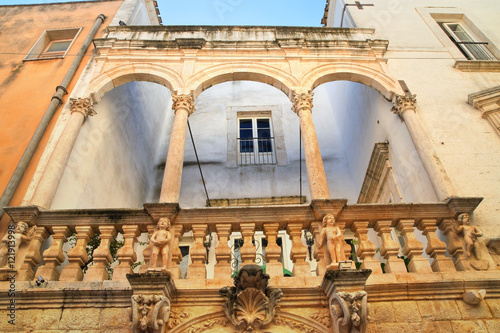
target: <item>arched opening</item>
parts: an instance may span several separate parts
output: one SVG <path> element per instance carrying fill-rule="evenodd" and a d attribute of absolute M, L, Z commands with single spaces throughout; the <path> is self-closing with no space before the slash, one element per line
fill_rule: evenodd
<path fill-rule="evenodd" d="M 79 135 L 72 152 L 52 205 L 51 209 L 78 208 L 142 207 L 144 202 L 155 202 L 163 174 L 161 166 L 164 162 L 162 151 L 166 151 L 173 118 L 170 92 L 165 86 L 150 82 L 132 81 L 117 86 L 104 95 L 98 104 L 93 105 L 98 115 L 87 119 Z M 121 82 L 127 81 L 131 77 L 125 77 Z"/>

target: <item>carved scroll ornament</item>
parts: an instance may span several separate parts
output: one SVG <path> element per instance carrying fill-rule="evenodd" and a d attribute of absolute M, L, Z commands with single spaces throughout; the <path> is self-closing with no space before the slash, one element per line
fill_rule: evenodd
<path fill-rule="evenodd" d="M 313 107 L 313 93 L 295 93 L 293 94 L 292 105 L 292 110 L 299 115 L 300 110 L 305 109 L 307 109 L 311 111 Z"/>
<path fill-rule="evenodd" d="M 133 332 L 143 332 L 147 333 L 160 332 L 164 323 L 168 321 L 170 312 L 170 300 L 166 297 L 162 295 L 132 295 L 133 325 Z"/>
<path fill-rule="evenodd" d="M 335 332 L 350 333 L 363 333 L 366 331 L 366 327 L 368 320 L 368 316 L 367 293 L 364 291 L 357 291 L 355 292 L 338 292 L 332 297 L 330 307 L 332 317 L 334 322 Z"/>
<path fill-rule="evenodd" d="M 195 106 L 194 99 L 192 94 L 186 94 L 182 95 L 172 95 L 173 104 L 172 107 L 175 113 L 177 110 L 182 108 L 187 110 L 189 115 L 191 115 L 195 110 Z"/>
<path fill-rule="evenodd" d="M 394 105 L 391 110 L 392 112 L 401 116 L 402 116 L 405 111 L 409 109 L 415 109 L 416 97 L 416 95 L 407 96 L 405 95 L 400 95 L 396 94 L 394 97 L 393 102 Z"/>
<path fill-rule="evenodd" d="M 96 114 L 95 110 L 94 110 L 92 102 L 90 98 L 70 98 L 70 107 L 71 113 L 76 112 L 78 112 L 82 114 L 85 118 L 89 116 L 92 116 Z"/>
<path fill-rule="evenodd" d="M 281 289 L 271 289 L 267 287 L 269 278 L 269 275 L 265 274 L 260 266 L 256 265 L 244 265 L 234 280 L 235 287 L 224 287 L 219 290 L 220 295 L 227 299 L 223 306 L 224 312 L 231 323 L 244 332 L 250 332 L 268 324 L 273 320 L 277 308 L 277 304 L 280 300 L 282 293 Z"/>

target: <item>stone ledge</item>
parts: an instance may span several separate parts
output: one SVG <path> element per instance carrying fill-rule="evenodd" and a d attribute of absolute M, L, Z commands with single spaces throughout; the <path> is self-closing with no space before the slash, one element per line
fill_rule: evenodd
<path fill-rule="evenodd" d="M 473 60 L 459 60 L 455 62 L 454 68 L 458 69 L 464 72 L 500 72 L 500 61 L 493 61 Z"/>

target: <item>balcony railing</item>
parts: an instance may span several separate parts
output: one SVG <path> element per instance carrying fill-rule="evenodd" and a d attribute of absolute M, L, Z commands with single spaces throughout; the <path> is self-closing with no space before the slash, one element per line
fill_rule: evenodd
<path fill-rule="evenodd" d="M 255 165 L 272 164 L 276 164 L 274 137 L 262 137 L 260 138 L 237 138 L 238 154 L 238 165 Z"/>
<path fill-rule="evenodd" d="M 313 251 L 317 264 L 316 272 L 311 272 L 308 249 L 301 240 L 304 231 L 309 229 L 317 243 L 322 227 L 321 219 L 327 212 L 336 215 L 339 229 L 356 237 L 356 260 L 361 268 L 372 269 L 373 274 L 394 273 L 402 274 L 463 271 L 468 269 L 460 237 L 454 231 L 454 217 L 464 210 L 449 203 L 417 204 L 375 204 L 347 205 L 345 200 L 313 202 L 310 206 L 300 205 L 257 207 L 238 207 L 183 209 L 171 204 L 146 204 L 144 210 L 73 210 L 47 211 L 34 207 L 6 207 L 6 212 L 16 221 L 26 221 L 36 226 L 33 238 L 26 248 L 18 270 L 18 281 L 33 280 L 36 275 L 50 281 L 100 281 L 110 279 L 109 271 L 113 239 L 119 232 L 123 236 L 123 245 L 117 252 L 118 264 L 114 268 L 111 280 L 125 280 L 136 265 L 138 252 L 142 251 L 145 262 L 140 269 L 142 273 L 148 269 L 153 244 L 138 246 L 137 238 L 142 233 L 147 233 L 150 238 L 156 229 L 156 221 L 161 217 L 168 217 L 173 221 L 170 230 L 172 235 L 169 268 L 175 280 L 181 277 L 180 263 L 182 259 L 179 243 L 185 232 L 192 231 L 194 242 L 190 248 L 191 263 L 188 268 L 187 279 L 207 279 L 207 253 L 204 242 L 209 233 L 218 241 L 215 256 L 214 278 L 230 278 L 232 255 L 229 240 L 232 232 L 239 232 L 243 241 L 239 251 L 242 265 L 265 261 L 258 257 L 254 235 L 258 231 L 262 232 L 267 242 L 265 253 L 266 273 L 272 276 L 283 276 L 282 252 L 277 243 L 278 231 L 285 230 L 291 241 L 290 261 L 293 265 L 292 276 L 322 276 L 328 264 L 325 251 Z M 100 244 L 93 252 L 92 263 L 84 274 L 81 268 L 89 261 L 85 250 L 89 240 L 99 232 Z M 64 253 L 63 247 L 73 233 L 77 239 L 71 249 Z M 382 241 L 378 244 L 372 243 L 370 233 L 376 234 Z M 51 244 L 45 251 L 41 251 L 42 245 L 51 235 Z M 448 240 L 448 246 L 437 235 L 439 228 Z M 463 206 L 471 212 L 471 204 Z M 345 245 L 346 250 L 350 251 L 350 246 Z"/>

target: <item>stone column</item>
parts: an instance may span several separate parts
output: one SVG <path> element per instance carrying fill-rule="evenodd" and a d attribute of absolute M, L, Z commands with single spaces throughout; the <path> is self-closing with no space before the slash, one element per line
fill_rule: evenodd
<path fill-rule="evenodd" d="M 61 274 L 59 278 L 60 281 L 82 281 L 84 277 L 84 273 L 81 267 L 86 264 L 89 259 L 86 250 L 86 246 L 94 233 L 91 226 L 75 226 L 77 240 L 75 246 L 67 252 L 68 262 L 69 260 L 70 264 L 62 268 Z"/>
<path fill-rule="evenodd" d="M 433 219 L 422 219 L 418 225 L 418 229 L 422 231 L 427 238 L 427 244 L 426 253 L 431 256 L 434 260 L 431 266 L 434 272 L 455 272 L 456 270 L 452 259 L 445 256 L 446 248 L 446 244 L 438 238 L 436 234 L 437 226 L 437 220 Z"/>
<path fill-rule="evenodd" d="M 414 229 L 415 221 L 412 219 L 402 219 L 397 222 L 396 228 L 401 234 L 405 240 L 405 245 L 403 249 L 403 255 L 410 259 L 408 267 L 409 272 L 424 273 L 428 273 L 432 272 L 432 270 L 428 259 L 421 256 L 424 248 L 422 243 L 417 240 L 414 234 Z"/>
<path fill-rule="evenodd" d="M 231 224 L 217 224 L 216 227 L 218 238 L 219 240 L 217 248 L 215 250 L 216 258 L 217 262 L 214 267 L 214 279 L 226 279 L 231 277 L 232 270 L 231 269 L 231 250 L 228 245 L 228 241 L 232 230 Z"/>
<path fill-rule="evenodd" d="M 354 221 L 352 229 L 355 233 L 355 237 L 357 237 L 359 242 L 357 252 L 357 256 L 362 260 L 361 269 L 371 269 L 373 273 L 382 273 L 382 269 L 378 260 L 374 258 L 376 251 L 376 247 L 373 243 L 369 241 L 368 236 L 368 229 L 369 221 Z"/>
<path fill-rule="evenodd" d="M 42 258 L 40 252 L 41 247 L 45 241 L 49 236 L 49 234 L 46 229 L 46 227 L 38 226 L 36 230 L 33 238 L 25 255 L 24 261 L 18 272 L 17 280 L 22 281 L 30 281 L 35 277 L 35 273 L 32 269 L 35 267 L 41 262 Z"/>
<path fill-rule="evenodd" d="M 115 226 L 111 225 L 104 225 L 99 227 L 101 243 L 93 252 L 93 258 L 94 264 L 88 268 L 84 280 L 87 281 L 103 281 L 109 279 L 109 274 L 106 267 L 111 264 L 112 258 L 110 248 L 111 243 L 113 239 L 116 235 L 116 231 Z"/>
<path fill-rule="evenodd" d="M 433 147 L 432 143 L 420 121 L 417 114 L 415 105 L 416 101 L 416 95 L 409 96 L 395 95 L 393 102 L 394 106 L 391 111 L 401 117 L 404 121 L 407 127 L 409 133 L 413 141 L 418 154 L 439 200 L 444 200 L 456 194 L 454 187 L 451 182 Z"/>
<path fill-rule="evenodd" d="M 255 223 L 240 223 L 240 229 L 242 236 L 244 242 L 240 249 L 240 254 L 242 261 L 240 268 L 246 265 L 255 264 L 256 253 L 256 249 L 253 244 L 253 239 L 255 231 Z"/>
<path fill-rule="evenodd" d="M 193 113 L 195 109 L 194 104 L 194 99 L 192 95 L 172 95 L 173 103 L 173 109 L 175 113 L 175 117 L 172 129 L 163 180 L 160 197 L 160 202 L 177 203 L 179 202 L 179 198 L 181 185 L 181 181 L 183 169 L 185 143 L 187 127 L 187 120 L 189 115 Z"/>
<path fill-rule="evenodd" d="M 312 118 L 313 97 L 313 93 L 303 93 L 299 94 L 294 92 L 292 103 L 293 105 L 292 110 L 300 117 L 300 125 L 307 172 L 308 179 L 311 197 L 312 200 L 321 199 L 330 199 L 330 195 L 329 191 L 323 163 L 319 146 L 315 129 Z"/>
<path fill-rule="evenodd" d="M 394 241 L 391 237 L 391 228 L 392 220 L 384 220 L 382 221 L 377 221 L 374 226 L 374 229 L 378 232 L 378 236 L 382 237 L 382 246 L 380 252 L 383 257 L 387 260 L 385 267 L 385 273 L 406 273 L 407 271 L 406 266 L 403 260 L 398 257 L 400 245 Z"/>
<path fill-rule="evenodd" d="M 62 248 L 67 238 L 70 233 L 70 229 L 66 226 L 53 226 L 52 228 L 53 236 L 53 242 L 51 246 L 43 252 L 43 257 L 45 264 L 37 268 L 36 276 L 42 276 L 45 280 L 50 281 L 58 281 L 60 274 L 57 268 L 60 264 L 61 265 L 65 258 L 63 253 Z"/>
<path fill-rule="evenodd" d="M 140 234 L 139 225 L 126 225 L 122 226 L 124 241 L 124 245 L 117 252 L 117 256 L 119 261 L 119 265 L 114 268 L 112 280 L 127 280 L 126 275 L 135 273 L 131 267 L 137 259 L 137 256 L 135 252 L 134 247 L 137 238 Z"/>
<path fill-rule="evenodd" d="M 289 223 L 287 229 L 292 241 L 292 247 L 290 257 L 293 263 L 293 273 L 292 271 L 294 277 L 301 276 L 311 276 L 311 269 L 310 265 L 306 260 L 308 253 L 307 247 L 303 245 L 301 240 L 302 230 L 302 223 Z"/>
<path fill-rule="evenodd" d="M 192 263 L 189 266 L 187 276 L 188 279 L 206 279 L 206 264 L 205 264 L 207 256 L 206 250 L 203 244 L 205 237 L 207 233 L 208 226 L 205 224 L 194 224 L 192 226 L 194 241 L 194 245 L 190 249 L 190 254 Z"/>
<path fill-rule="evenodd" d="M 35 205 L 46 209 L 50 208 L 67 163 L 83 123 L 88 116 L 96 115 L 90 98 L 70 98 L 70 109 L 71 114 L 62 134 L 57 143 L 38 184 L 31 200 L 31 205 Z"/>
<path fill-rule="evenodd" d="M 281 248 L 277 244 L 277 237 L 279 229 L 279 223 L 268 223 L 263 226 L 265 235 L 268 242 L 265 253 L 266 265 L 266 273 L 272 277 L 279 276 L 283 276 L 283 265 L 280 261 L 281 257 Z"/>

